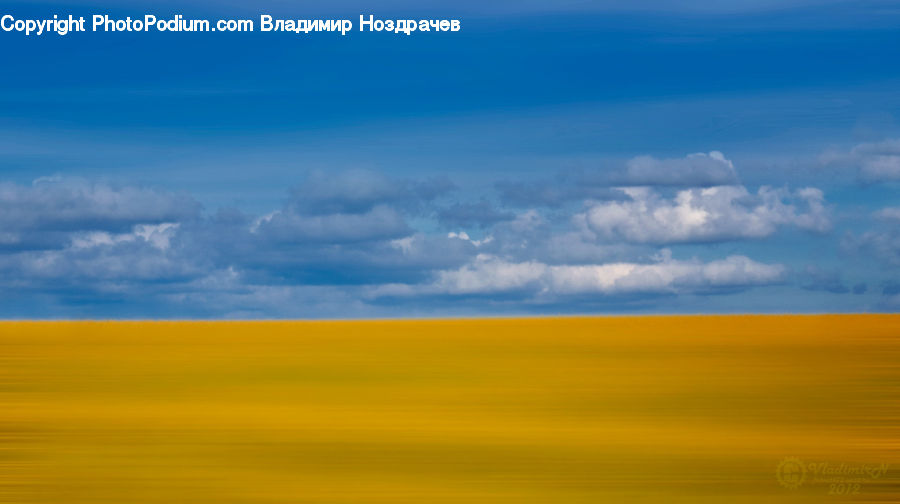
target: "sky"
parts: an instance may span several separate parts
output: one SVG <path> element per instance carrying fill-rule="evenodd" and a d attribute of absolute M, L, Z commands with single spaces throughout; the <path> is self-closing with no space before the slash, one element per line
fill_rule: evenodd
<path fill-rule="evenodd" d="M 508 1 L 262 2 L 108 1 L 5 2 L 0 11 L 16 18 L 93 15 L 258 19 L 262 13 L 285 19 L 349 18 L 372 14 L 381 19 L 459 19 L 459 33 L 381 33 L 76 33 L 38 36 L 0 32 L 0 319 L 145 319 L 368 318 L 602 314 L 896 312 L 900 304 L 900 6 L 882 1 Z"/>

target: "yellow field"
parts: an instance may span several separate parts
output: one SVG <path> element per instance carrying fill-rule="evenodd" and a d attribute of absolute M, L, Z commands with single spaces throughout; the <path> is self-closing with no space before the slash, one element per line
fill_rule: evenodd
<path fill-rule="evenodd" d="M 815 316 L 793 317 L 732 316 L 355 322 L 209 323 L 0 323 L 0 503 L 362 503 L 831 502 L 900 502 L 900 316 Z"/>

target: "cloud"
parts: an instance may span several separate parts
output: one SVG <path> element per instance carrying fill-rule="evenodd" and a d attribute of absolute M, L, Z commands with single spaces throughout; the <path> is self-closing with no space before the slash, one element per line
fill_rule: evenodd
<path fill-rule="evenodd" d="M 682 158 L 661 159 L 650 156 L 633 157 L 620 167 L 600 167 L 592 169 L 569 170 L 559 173 L 554 180 L 522 181 L 500 181 L 494 185 L 503 203 L 515 207 L 559 207 L 573 201 L 586 200 L 622 200 L 626 198 L 619 189 L 623 187 L 645 186 L 660 187 L 706 187 L 738 184 L 738 176 L 733 164 L 721 152 L 714 152 L 690 154 Z"/>
<path fill-rule="evenodd" d="M 315 174 L 291 191 L 291 198 L 279 209 L 257 218 L 232 212 L 218 215 L 187 231 L 185 238 L 198 253 L 210 255 L 219 269 L 233 267 L 244 273 L 248 281 L 271 284 L 358 285 L 388 281 L 420 281 L 432 268 L 456 266 L 465 262 L 474 246 L 445 236 L 424 235 L 409 224 L 410 218 L 430 215 L 425 209 L 451 185 L 443 182 L 389 179 L 371 172 L 353 171 L 333 175 L 333 179 L 322 173 Z"/>
<path fill-rule="evenodd" d="M 484 199 L 447 205 L 447 193 L 453 185 L 444 181 L 387 178 L 371 172 L 316 173 L 300 183 L 278 209 L 255 216 L 231 208 L 204 215 L 193 198 L 159 190 L 75 180 L 41 180 L 30 186 L 2 184 L 6 224 L 0 231 L 0 316 L 22 316 L 22 305 L 38 314 L 64 314 L 71 317 L 149 315 L 221 317 L 393 315 L 545 311 L 558 308 L 590 311 L 603 304 L 653 306 L 658 300 L 685 295 L 723 294 L 790 281 L 809 289 L 816 282 L 786 276 L 784 264 L 757 262 L 734 250 L 717 256 L 713 247 L 690 251 L 694 259 L 678 260 L 661 245 L 766 237 L 784 225 L 821 232 L 831 225 L 821 191 L 809 188 L 793 191 L 763 187 L 754 194 L 736 185 L 688 188 L 608 187 L 619 198 L 603 201 L 587 198 L 580 209 L 511 209 Z M 682 179 L 698 183 L 710 174 L 695 167 L 710 162 L 714 171 L 728 165 L 724 157 L 711 154 L 675 161 L 648 160 L 653 169 L 639 175 L 670 183 L 653 171 L 664 165 L 692 166 L 674 169 Z M 896 218 L 896 209 L 887 208 L 877 214 L 886 223 Z"/>
<path fill-rule="evenodd" d="M 466 259 L 452 260 L 468 244 L 430 245 L 434 240 L 416 239 L 405 252 L 392 245 L 394 240 L 415 236 L 405 217 L 445 190 L 446 184 L 404 180 L 392 182 L 368 173 L 337 174 L 334 181 L 322 175 L 297 189 L 282 208 L 257 218 L 226 210 L 205 218 L 199 215 L 199 204 L 187 197 L 136 187 L 119 187 L 73 180 L 38 180 L 32 187 L 3 184 L 0 199 L 6 221 L 0 233 L 0 284 L 46 289 L 50 283 L 82 285 L 85 292 L 115 284 L 122 289 L 128 282 L 150 282 L 148 292 L 161 282 L 185 282 L 231 270 L 241 272 L 244 280 L 267 283 L 308 282 L 315 284 L 378 281 L 390 278 L 412 281 L 426 274 L 427 268 L 456 266 Z M 122 291 L 125 297 L 140 294 Z"/>
<path fill-rule="evenodd" d="M 76 179 L 46 178 L 37 180 L 30 186 L 5 183 L 0 184 L 0 226 L 7 233 L 21 231 L 87 231 L 91 230 L 112 231 L 124 231 L 138 224 L 155 224 L 180 221 L 195 218 L 200 214 L 200 205 L 192 197 L 146 188 L 129 186 L 119 187 Z"/>
<path fill-rule="evenodd" d="M 852 292 L 842 279 L 839 271 L 825 270 L 815 266 L 808 266 L 801 275 L 800 286 L 804 289 L 814 291 L 823 291 L 838 294 L 842 294 Z M 860 293 L 865 292 L 866 288 L 865 284 L 858 284 L 854 286 L 854 293 Z"/>
<path fill-rule="evenodd" d="M 588 199 L 601 200 L 616 200 L 624 198 L 622 193 L 611 186 L 612 182 L 606 174 L 588 173 L 580 171 L 563 173 L 553 180 L 521 181 L 500 181 L 495 183 L 495 187 L 503 204 L 511 207 L 528 208 L 548 207 L 553 208 L 563 206 L 570 202 Z"/>
<path fill-rule="evenodd" d="M 71 246 L 75 249 L 85 249 L 121 243 L 130 243 L 142 240 L 161 251 L 169 248 L 171 240 L 179 227 L 178 223 L 164 223 L 156 225 L 142 224 L 134 226 L 132 232 L 115 234 L 104 232 L 88 232 L 73 235 Z"/>
<path fill-rule="evenodd" d="M 731 256 L 725 259 L 706 263 L 698 261 L 677 261 L 665 256 L 654 264 L 618 263 L 583 265 L 549 265 L 534 261 L 514 263 L 491 255 L 479 255 L 473 262 L 459 269 L 440 272 L 431 289 L 447 294 L 479 294 L 529 290 L 544 295 L 591 294 L 612 295 L 630 293 L 673 293 L 700 292 L 712 289 L 737 288 L 776 283 L 783 279 L 784 267 L 776 264 L 762 264 L 743 256 Z"/>
<path fill-rule="evenodd" d="M 549 217 L 534 209 L 516 213 L 514 220 L 500 222 L 489 229 L 489 233 L 478 241 L 478 252 L 501 256 L 512 261 L 538 261 L 550 264 L 594 263 L 615 260 L 631 260 L 647 258 L 649 247 L 623 243 L 599 243 L 594 233 L 584 229 L 573 229 L 568 213 Z"/>
<path fill-rule="evenodd" d="M 426 180 L 415 180 L 391 179 L 379 173 L 365 170 L 352 170 L 330 174 L 320 171 L 311 172 L 305 181 L 292 190 L 292 197 L 288 204 L 289 209 L 295 213 L 307 215 L 340 214 L 357 214 L 371 212 L 375 207 L 387 205 L 407 211 L 415 211 L 421 209 L 422 205 L 455 189 L 454 185 L 446 178 L 437 178 Z"/>
<path fill-rule="evenodd" d="M 866 231 L 858 235 L 850 233 L 845 236 L 841 243 L 843 249 L 848 252 L 855 253 L 863 253 L 874 257 L 886 265 L 895 267 L 900 265 L 900 230 L 895 228 L 891 229 Z"/>
<path fill-rule="evenodd" d="M 68 247 L 57 250 L 24 251 L 11 254 L 0 255 L 0 269 L 5 287 L 55 289 L 67 286 L 75 286 L 84 291 L 115 285 L 120 288 L 130 282 L 145 282 L 158 283 L 182 281 L 204 275 L 207 270 L 200 260 L 196 260 L 166 246 L 158 240 L 137 233 L 104 237 L 93 236 L 91 240 L 78 240 Z"/>
<path fill-rule="evenodd" d="M 298 214 L 289 210 L 276 211 L 257 220 L 251 230 L 263 240 L 278 242 L 311 243 L 341 243 L 380 240 L 388 240 L 406 236 L 412 233 L 404 218 L 397 210 L 385 205 L 378 205 L 363 213 L 311 215 Z"/>
<path fill-rule="evenodd" d="M 880 219 L 887 221 L 891 221 L 900 222 L 900 207 L 887 207 L 882 209 L 875 213 L 875 216 Z"/>
<path fill-rule="evenodd" d="M 713 151 L 708 154 L 701 153 L 693 154 L 677 159 L 659 159 L 649 156 L 640 156 L 627 161 L 627 168 L 621 185 L 686 186 L 702 187 L 737 184 L 738 179 L 733 163 L 720 152 Z"/>
<path fill-rule="evenodd" d="M 810 231 L 825 232 L 832 227 L 825 205 L 823 192 L 814 188 L 805 188 L 793 192 L 763 186 L 754 195 L 742 186 L 715 186 L 678 191 L 674 198 L 668 199 L 649 188 L 623 188 L 630 201 L 593 203 L 575 218 L 603 239 L 643 243 L 670 243 L 711 242 L 740 239 L 757 239 L 772 235 L 779 226 L 793 226 Z"/>
<path fill-rule="evenodd" d="M 456 270 L 443 271 L 438 273 L 438 279 L 433 287 L 437 292 L 455 294 L 489 293 L 519 290 L 532 286 L 537 290 L 547 272 L 547 266 L 541 263 L 533 262 L 511 263 L 490 255 L 478 255 L 474 262 Z"/>
<path fill-rule="evenodd" d="M 840 245 L 844 252 L 853 256 L 861 254 L 870 256 L 880 261 L 882 265 L 893 267 L 900 266 L 900 207 L 885 207 L 873 213 L 872 228 L 861 232 L 847 232 L 843 237 Z"/>
<path fill-rule="evenodd" d="M 848 152 L 827 152 L 820 157 L 824 165 L 846 166 L 856 170 L 860 180 L 867 183 L 880 183 L 900 180 L 900 139 L 888 139 L 880 142 L 871 142 L 858 144 Z"/>

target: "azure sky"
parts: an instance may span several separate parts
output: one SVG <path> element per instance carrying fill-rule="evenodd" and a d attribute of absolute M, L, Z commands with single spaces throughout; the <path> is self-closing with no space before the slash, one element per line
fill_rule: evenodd
<path fill-rule="evenodd" d="M 80 33 L 34 36 L 0 32 L 0 318 L 339 318 L 621 313 L 894 312 L 900 307 L 900 11 L 892 1 L 682 2 L 665 1 L 385 2 L 122 2 L 62 1 L 5 2 L 0 13 L 22 19 L 73 16 L 222 18 L 351 19 L 459 19 L 461 31 L 405 34 L 373 33 Z"/>

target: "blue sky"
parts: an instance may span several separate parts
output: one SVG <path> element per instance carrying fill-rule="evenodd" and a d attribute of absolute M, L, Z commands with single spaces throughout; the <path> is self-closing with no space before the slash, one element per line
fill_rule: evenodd
<path fill-rule="evenodd" d="M 891 2 L 791 1 L 698 2 L 642 1 L 402 2 L 357 2 L 148 2 L 11 2 L 0 13 L 22 18 L 57 14 L 220 18 L 273 16 L 297 19 L 373 15 L 380 17 L 461 19 L 460 33 L 378 34 L 79 33 L 33 37 L 0 33 L 0 318 L 337 318 L 599 313 L 676 313 L 897 311 L 900 306 L 900 80 L 900 9 Z"/>

